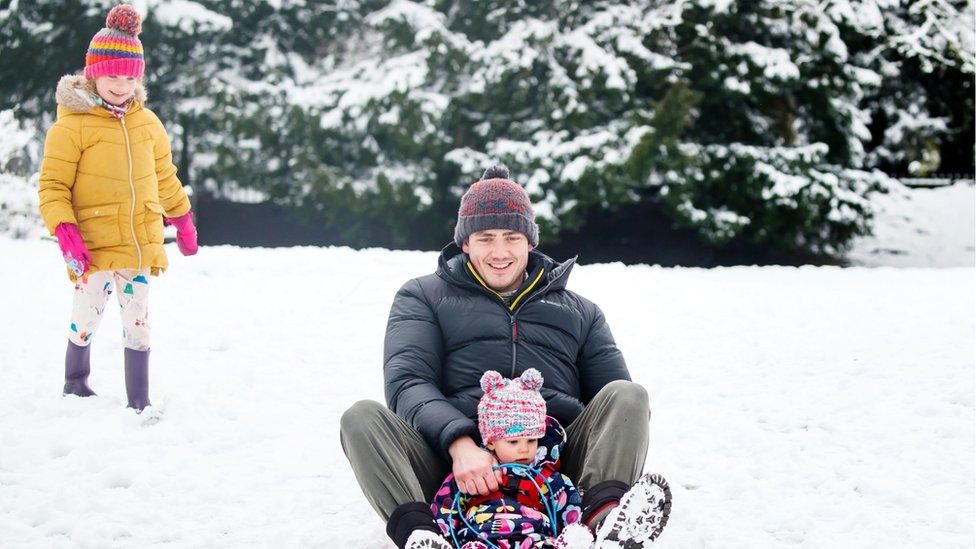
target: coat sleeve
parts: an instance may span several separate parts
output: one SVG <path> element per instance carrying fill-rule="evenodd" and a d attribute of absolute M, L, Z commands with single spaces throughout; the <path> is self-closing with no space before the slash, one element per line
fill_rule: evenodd
<path fill-rule="evenodd" d="M 40 170 L 38 191 L 40 212 L 46 227 L 52 236 L 60 223 L 77 224 L 72 205 L 72 189 L 74 185 L 78 163 L 81 157 L 82 147 L 79 128 L 72 127 L 72 123 L 65 119 L 61 119 L 51 127 L 46 136 L 43 157 Z"/>
<path fill-rule="evenodd" d="M 190 202 L 177 175 L 177 168 L 173 162 L 169 137 L 162 123 L 153 115 L 155 119 L 153 126 L 153 144 L 155 160 L 155 168 L 160 202 L 164 209 L 166 217 L 172 218 L 182 216 L 190 210 Z"/>
<path fill-rule="evenodd" d="M 588 318 L 588 327 L 583 345 L 581 346 L 578 364 L 580 375 L 582 402 L 586 405 L 604 386 L 613 381 L 620 380 L 630 381 L 631 378 L 623 356 L 617 346 L 603 313 L 596 304 L 584 300 L 583 304 L 585 311 L 584 318 Z"/>
<path fill-rule="evenodd" d="M 420 432 L 430 446 L 447 456 L 447 450 L 452 442 L 465 434 L 477 439 L 477 425 L 448 402 L 441 390 L 441 380 L 444 355 L 442 335 L 433 311 L 423 294 L 419 280 L 415 279 L 406 283 L 395 296 L 387 326 L 384 348 L 384 376 L 386 401 L 389 408 Z"/>

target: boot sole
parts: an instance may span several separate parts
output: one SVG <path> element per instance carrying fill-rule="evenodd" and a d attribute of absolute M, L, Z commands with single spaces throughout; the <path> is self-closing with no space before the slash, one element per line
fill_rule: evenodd
<path fill-rule="evenodd" d="M 594 546 L 598 549 L 640 549 L 657 538 L 667 523 L 670 513 L 672 496 L 668 483 L 662 476 L 655 474 L 644 474 L 622 498 L 619 506 L 612 511 L 598 530 L 597 540 Z"/>

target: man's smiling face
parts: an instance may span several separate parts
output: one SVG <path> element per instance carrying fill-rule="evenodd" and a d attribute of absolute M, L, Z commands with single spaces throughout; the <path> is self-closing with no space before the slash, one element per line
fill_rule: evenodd
<path fill-rule="evenodd" d="M 491 229 L 472 233 L 462 244 L 462 249 L 469 257 L 474 268 L 490 288 L 500 293 L 516 290 L 521 285 L 526 270 L 529 252 L 532 248 L 524 234 L 506 229 Z"/>

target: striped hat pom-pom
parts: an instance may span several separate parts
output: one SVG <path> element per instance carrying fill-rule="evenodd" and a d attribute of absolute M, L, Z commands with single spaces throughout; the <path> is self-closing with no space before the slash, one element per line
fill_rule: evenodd
<path fill-rule="evenodd" d="M 133 6 L 126 4 L 120 4 L 111 9 L 106 18 L 106 27 L 118 30 L 129 35 L 135 36 L 141 33 L 141 25 L 142 19 L 139 13 Z"/>
<path fill-rule="evenodd" d="M 540 372 L 534 368 L 530 368 L 523 372 L 520 377 L 519 380 L 524 389 L 533 391 L 537 391 L 543 386 L 543 378 Z"/>
<path fill-rule="evenodd" d="M 493 370 L 489 370 L 483 374 L 480 381 L 480 385 L 485 393 L 489 393 L 505 386 L 505 380 L 499 372 Z"/>

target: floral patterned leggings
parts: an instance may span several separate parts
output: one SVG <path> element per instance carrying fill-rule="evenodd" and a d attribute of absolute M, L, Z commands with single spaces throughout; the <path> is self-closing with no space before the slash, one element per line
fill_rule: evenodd
<path fill-rule="evenodd" d="M 149 350 L 150 330 L 148 314 L 148 300 L 150 269 L 137 270 L 126 269 L 115 271 L 96 271 L 76 280 L 69 336 L 70 341 L 79 346 L 87 346 L 98 327 L 110 296 L 116 290 L 121 312 L 121 317 L 126 348 L 140 351 Z"/>

